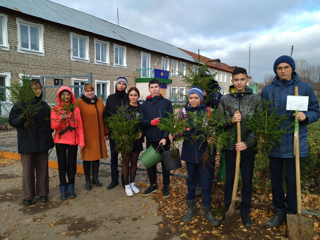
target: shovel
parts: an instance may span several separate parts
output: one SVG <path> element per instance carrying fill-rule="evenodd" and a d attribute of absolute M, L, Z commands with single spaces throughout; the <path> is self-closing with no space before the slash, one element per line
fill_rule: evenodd
<path fill-rule="evenodd" d="M 287 214 L 287 218 L 288 236 L 290 240 L 305 240 L 314 239 L 314 223 L 313 219 L 307 218 L 302 216 L 301 192 L 300 171 L 300 167 L 299 144 L 299 126 L 298 121 L 299 120 L 295 119 L 294 145 L 295 164 L 296 170 L 296 180 L 297 202 L 297 214 Z M 296 85 L 295 90 L 295 95 L 298 95 L 298 88 Z M 295 115 L 297 116 L 298 112 L 296 110 Z"/>
<path fill-rule="evenodd" d="M 236 151 L 236 165 L 234 182 L 231 203 L 228 210 L 225 215 L 225 220 L 223 230 L 224 233 L 227 233 L 231 231 L 238 226 L 237 221 L 238 218 L 240 213 L 240 210 L 234 210 L 236 199 L 236 195 L 239 178 L 240 158 L 240 151 Z M 241 143 L 241 127 L 240 122 L 237 122 L 237 143 Z"/>

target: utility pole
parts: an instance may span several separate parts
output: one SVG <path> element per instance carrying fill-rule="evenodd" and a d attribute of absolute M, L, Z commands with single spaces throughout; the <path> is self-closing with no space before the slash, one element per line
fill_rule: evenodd
<path fill-rule="evenodd" d="M 294 48 L 294 46 L 292 44 L 290 57 L 292 57 L 293 52 Z"/>
<path fill-rule="evenodd" d="M 251 42 L 249 45 L 249 69 L 248 67 L 249 77 L 250 75 L 250 65 L 251 51 Z"/>
<path fill-rule="evenodd" d="M 119 12 L 117 7 L 117 15 L 118 25 L 119 27 Z"/>

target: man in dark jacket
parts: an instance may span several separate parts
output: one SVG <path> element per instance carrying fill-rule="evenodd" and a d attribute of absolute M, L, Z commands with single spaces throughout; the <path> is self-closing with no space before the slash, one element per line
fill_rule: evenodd
<path fill-rule="evenodd" d="M 171 101 L 163 97 L 160 93 L 160 84 L 158 80 L 154 79 L 149 82 L 149 92 L 152 94 L 148 96 L 146 100 L 141 106 L 142 117 L 141 121 L 141 125 L 144 129 L 146 136 L 147 144 L 147 148 L 151 145 L 156 149 L 161 143 L 166 151 L 168 150 L 169 142 L 168 136 L 169 134 L 164 131 L 157 128 L 161 118 L 166 118 L 168 113 L 172 114 L 173 110 Z M 149 188 L 142 193 L 146 196 L 150 194 L 158 189 L 157 184 L 157 176 L 156 169 L 157 165 L 147 169 L 149 178 L 150 184 Z M 170 172 L 166 169 L 165 164 L 161 161 L 163 176 L 163 197 L 168 197 L 170 194 L 169 188 L 170 178 Z"/>
<path fill-rule="evenodd" d="M 272 83 L 264 88 L 261 93 L 261 97 L 267 100 L 271 100 L 278 114 L 281 116 L 289 113 L 289 116 L 280 128 L 285 128 L 291 125 L 295 118 L 299 121 L 299 135 L 300 157 L 304 157 L 308 155 L 308 149 L 307 138 L 308 134 L 307 129 L 307 125 L 318 120 L 320 116 L 319 103 L 310 84 L 306 82 L 302 82 L 295 70 L 295 62 L 291 57 L 283 55 L 279 57 L 275 62 L 273 68 L 276 75 Z M 272 185 L 273 203 L 275 210 L 273 218 L 266 222 L 266 227 L 276 227 L 286 221 L 286 214 L 297 214 L 297 208 L 296 184 L 295 169 L 295 160 L 293 148 L 294 142 L 294 133 L 283 134 L 281 143 L 279 143 L 274 148 L 269 155 Z M 298 91 L 300 96 L 309 96 L 308 111 L 304 112 L 298 112 L 297 116 L 295 116 L 294 111 L 287 111 L 286 109 L 287 95 L 294 95 L 294 90 L 295 86 L 298 86 Z M 287 195 L 284 194 L 282 178 L 284 163 L 286 167 L 286 175 Z M 287 130 L 293 130 L 293 127 Z"/>
<path fill-rule="evenodd" d="M 113 114 L 117 113 L 119 107 L 124 106 L 127 102 L 128 104 L 129 100 L 126 92 L 125 91 L 127 87 L 128 83 L 127 79 L 125 77 L 121 76 L 122 77 L 119 77 L 115 83 L 116 85 L 116 93 L 109 95 L 106 101 L 106 105 L 104 114 L 104 118 L 107 119 Z M 114 151 L 115 147 L 115 143 L 109 136 L 111 136 L 110 134 L 108 137 L 109 138 L 111 155 L 111 182 L 107 188 L 108 190 L 112 189 L 119 184 L 118 177 L 119 179 L 118 160 L 118 152 Z M 109 130 L 112 131 L 112 129 Z"/>
<path fill-rule="evenodd" d="M 219 111 L 223 112 L 232 120 L 227 122 L 226 122 L 224 127 L 226 131 L 230 132 L 231 137 L 227 145 L 223 150 L 225 154 L 226 172 L 226 181 L 224 197 L 225 201 L 225 210 L 228 211 L 231 201 L 232 193 L 234 181 L 236 160 L 236 152 L 241 150 L 241 160 L 240 167 L 242 179 L 241 200 L 240 208 L 243 226 L 251 226 L 252 224 L 249 214 L 249 211 L 252 194 L 252 181 L 254 166 L 254 158 L 256 153 L 255 144 L 256 144 L 254 135 L 248 130 L 248 117 L 259 110 L 258 109 L 260 98 L 258 95 L 253 94 L 252 89 L 246 86 L 249 80 L 245 69 L 239 67 L 234 70 L 232 74 L 232 86 L 230 86 L 230 94 L 226 95 L 222 97 L 218 106 Z M 237 122 L 241 122 L 241 142 L 237 144 Z M 225 214 L 220 222 L 224 223 Z"/>

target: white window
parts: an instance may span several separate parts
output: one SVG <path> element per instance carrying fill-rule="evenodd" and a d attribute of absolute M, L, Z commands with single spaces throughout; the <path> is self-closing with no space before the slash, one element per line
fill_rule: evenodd
<path fill-rule="evenodd" d="M 186 74 L 186 63 L 182 62 L 180 62 L 180 74 L 183 76 L 187 75 Z"/>
<path fill-rule="evenodd" d="M 72 78 L 71 81 L 72 81 L 72 85 L 74 85 L 73 90 L 74 95 L 76 99 L 80 98 L 82 93 L 82 86 L 89 81 L 86 79 L 76 79 Z"/>
<path fill-rule="evenodd" d="M 73 33 L 71 33 L 71 60 L 75 60 L 80 61 L 90 62 L 89 55 L 89 37 L 80 35 Z"/>
<path fill-rule="evenodd" d="M 39 80 L 40 82 L 40 75 L 31 75 L 25 74 L 27 77 L 29 77 L 29 80 Z M 19 74 L 20 83 L 22 83 L 22 81 L 21 80 L 24 75 L 24 74 L 20 73 Z"/>
<path fill-rule="evenodd" d="M 17 23 L 18 35 L 18 52 L 29 53 L 37 54 L 40 55 L 44 56 L 44 40 L 43 35 L 44 31 L 44 27 L 42 24 L 38 24 L 30 22 L 17 18 L 16 23 Z"/>
<path fill-rule="evenodd" d="M 178 96 L 178 87 L 171 87 L 171 100 L 175 100 L 175 101 L 179 99 Z"/>
<path fill-rule="evenodd" d="M 94 40 L 95 46 L 95 63 L 98 64 L 105 64 L 110 65 L 109 56 L 109 44 L 108 42 L 104 42 L 96 39 Z"/>
<path fill-rule="evenodd" d="M 141 52 L 141 78 L 151 78 L 151 74 L 150 65 L 151 54 L 147 53 Z"/>
<path fill-rule="evenodd" d="M 102 100 L 106 100 L 107 98 L 110 94 L 110 81 L 104 81 L 96 80 L 95 83 L 95 92 L 96 96 L 102 99 Z"/>
<path fill-rule="evenodd" d="M 227 75 L 228 74 L 224 73 L 224 81 L 226 84 Z"/>
<path fill-rule="evenodd" d="M 6 15 L 2 14 L 0 14 L 0 49 L 7 50 L 9 50 L 8 36 L 8 32 L 7 25 L 8 19 Z"/>
<path fill-rule="evenodd" d="M 126 47 L 122 46 L 121 46 L 114 44 L 114 66 L 117 67 L 122 67 L 126 68 L 127 64 L 126 63 Z"/>
<path fill-rule="evenodd" d="M 222 74 L 223 73 L 219 72 L 219 81 L 222 82 Z"/>
<path fill-rule="evenodd" d="M 9 87 L 10 85 L 11 77 L 11 73 L 3 72 L 5 73 L 0 73 L 0 102 L 3 101 L 7 101 L 8 93 L 8 89 L 7 91 L 5 87 Z"/>
<path fill-rule="evenodd" d="M 185 100 L 186 90 L 186 88 L 184 87 L 179 87 L 179 100 L 181 101 Z"/>
<path fill-rule="evenodd" d="M 178 61 L 174 60 L 171 60 L 171 66 L 170 71 L 172 68 L 171 74 L 176 76 L 177 74 L 178 76 Z"/>
<path fill-rule="evenodd" d="M 169 59 L 167 58 L 162 57 L 162 64 L 161 69 L 167 71 L 169 71 Z"/>
<path fill-rule="evenodd" d="M 232 74 L 230 74 L 230 83 L 232 83 Z"/>

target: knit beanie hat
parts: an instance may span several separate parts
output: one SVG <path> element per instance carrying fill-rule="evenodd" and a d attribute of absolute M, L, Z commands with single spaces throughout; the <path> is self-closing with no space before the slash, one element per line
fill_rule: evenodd
<path fill-rule="evenodd" d="M 281 56 L 275 60 L 277 61 L 274 62 L 274 64 L 273 68 L 275 73 L 277 74 L 276 71 L 277 66 L 281 63 L 287 63 L 292 67 L 293 73 L 295 70 L 295 63 L 293 59 L 294 58 L 289 57 L 291 56 L 284 55 L 282 56 Z"/>
<path fill-rule="evenodd" d="M 127 79 L 123 76 L 122 76 L 118 78 L 115 83 L 116 85 L 120 82 L 124 82 L 126 84 L 126 88 L 125 89 L 127 88 L 128 84 L 128 83 Z"/>
<path fill-rule="evenodd" d="M 200 98 L 202 101 L 204 100 L 203 95 L 203 90 L 199 87 L 192 87 L 188 92 L 188 99 L 189 97 L 192 93 L 194 93 L 198 94 Z"/>

